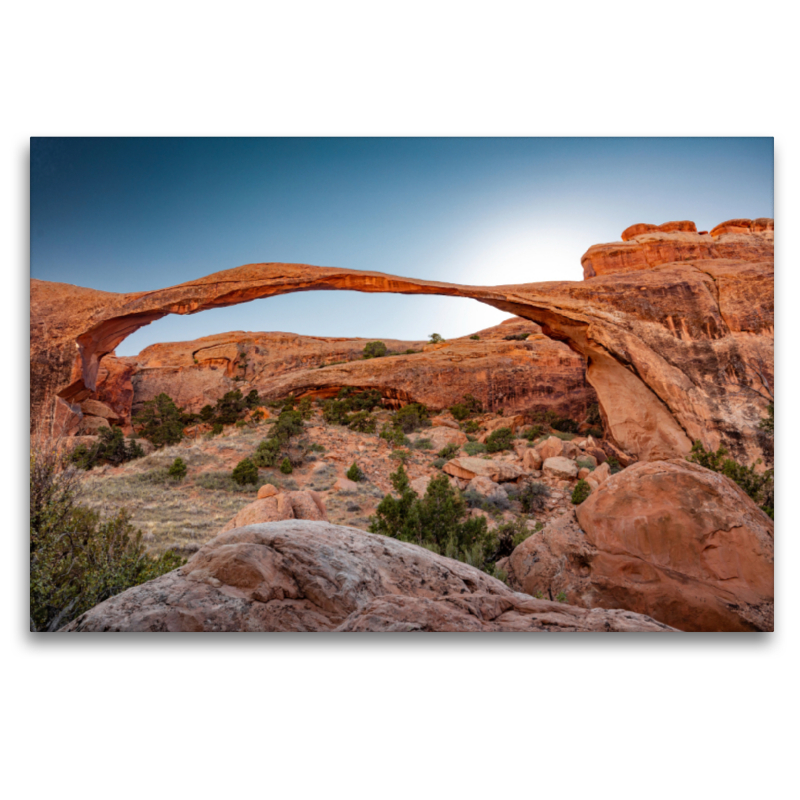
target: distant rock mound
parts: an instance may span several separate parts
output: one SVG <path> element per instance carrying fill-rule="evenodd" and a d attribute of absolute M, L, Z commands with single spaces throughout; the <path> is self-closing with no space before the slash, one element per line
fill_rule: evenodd
<path fill-rule="evenodd" d="M 66 631 L 629 631 L 665 632 L 672 629 L 643 615 L 620 610 L 585 609 L 522 595 L 477 569 L 404 542 L 322 522 L 291 520 L 244 527 L 223 533 L 204 546 L 184 566 L 150 582 L 134 587 L 96 606 L 62 629 Z"/>
<path fill-rule="evenodd" d="M 508 560 L 510 585 L 529 593 L 550 596 L 564 591 L 570 603 L 585 607 L 624 608 L 645 614 L 680 629 L 691 631 L 771 631 L 773 627 L 774 587 L 774 524 L 735 483 L 723 476 L 686 461 L 638 463 L 607 479 L 572 513 L 566 514 L 518 546 Z"/>

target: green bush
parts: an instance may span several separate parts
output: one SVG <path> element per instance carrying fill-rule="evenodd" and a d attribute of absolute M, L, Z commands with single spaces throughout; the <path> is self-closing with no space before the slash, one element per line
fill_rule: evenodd
<path fill-rule="evenodd" d="M 437 333 L 432 333 L 429 338 L 429 344 L 435 344 L 442 343 L 446 341 L 441 335 Z"/>
<path fill-rule="evenodd" d="M 411 486 L 407 475 L 402 465 L 391 476 L 392 485 L 400 498 L 387 494 L 376 509 L 376 513 L 370 520 L 369 531 L 426 547 L 438 553 L 470 563 L 483 568 L 487 565 L 487 556 L 495 550 L 495 537 L 488 532 L 485 517 L 469 517 L 466 503 L 457 491 L 453 489 L 446 474 L 435 477 L 430 481 L 424 497 L 420 499 Z"/>
<path fill-rule="evenodd" d="M 407 450 L 397 449 L 390 452 L 390 458 L 398 460 L 404 463 L 410 458 L 410 452 Z"/>
<path fill-rule="evenodd" d="M 598 403 L 592 403 L 587 407 L 586 423 L 593 428 L 596 428 L 602 430 L 603 425 Z"/>
<path fill-rule="evenodd" d="M 470 420 L 462 424 L 462 430 L 467 434 L 475 434 L 480 430 L 480 426 L 478 422 L 474 420 Z"/>
<path fill-rule="evenodd" d="M 215 408 L 215 418 L 217 422 L 226 425 L 234 424 L 247 407 L 245 399 L 240 390 L 236 389 L 225 393 L 222 398 L 218 399 Z"/>
<path fill-rule="evenodd" d="M 442 469 L 445 464 L 447 463 L 448 459 L 439 457 L 432 462 L 432 466 L 438 469 Z"/>
<path fill-rule="evenodd" d="M 256 389 L 252 389 L 245 398 L 245 403 L 246 407 L 250 409 L 254 409 L 258 407 L 264 405 Z"/>
<path fill-rule="evenodd" d="M 223 423 L 215 422 L 212 426 L 212 428 L 210 432 L 211 436 L 215 436 L 219 435 L 223 433 Z"/>
<path fill-rule="evenodd" d="M 560 417 L 551 422 L 551 427 L 556 431 L 573 434 L 577 433 L 579 426 L 578 422 L 572 419 L 564 417 Z"/>
<path fill-rule="evenodd" d="M 585 468 L 589 469 L 593 471 L 595 469 L 595 465 L 588 459 L 576 458 L 576 463 L 579 468 Z"/>
<path fill-rule="evenodd" d="M 144 451 L 133 437 L 129 437 L 126 443 L 121 429 L 117 427 L 100 428 L 97 441 L 89 448 L 84 444 L 79 445 L 71 452 L 70 459 L 75 465 L 84 470 L 89 470 L 98 464 L 110 464 L 116 466 L 128 461 L 144 456 Z"/>
<path fill-rule="evenodd" d="M 353 463 L 346 473 L 346 477 L 350 480 L 355 482 L 359 482 L 363 480 L 364 474 L 357 464 Z"/>
<path fill-rule="evenodd" d="M 295 410 L 288 409 L 281 412 L 277 420 L 270 431 L 271 437 L 282 443 L 288 442 L 292 438 L 297 435 L 301 434 L 304 430 L 302 412 Z"/>
<path fill-rule="evenodd" d="M 207 404 L 201 410 L 199 414 L 201 421 L 206 422 L 210 422 L 213 418 L 214 414 L 214 410 L 211 405 Z"/>
<path fill-rule="evenodd" d="M 774 434 L 774 404 L 770 403 L 767 408 L 767 417 L 762 419 L 758 427 L 766 432 L 772 437 Z"/>
<path fill-rule="evenodd" d="M 535 532 L 542 529 L 542 524 L 539 522 L 534 530 L 529 529 L 525 518 L 518 518 L 514 521 L 502 524 L 495 529 L 495 533 L 497 540 L 496 549 L 492 556 L 492 561 L 496 561 L 502 558 L 510 556 L 514 549 L 527 539 Z"/>
<path fill-rule="evenodd" d="M 134 529 L 125 509 L 103 520 L 98 513 L 78 504 L 81 489 L 76 468 L 60 455 L 54 445 L 49 443 L 32 448 L 30 459 L 30 630 L 35 631 L 55 631 L 102 601 L 128 588 L 152 579 L 183 564 L 184 560 L 169 552 L 157 558 L 148 557 L 141 542 L 142 533 Z"/>
<path fill-rule="evenodd" d="M 199 474 L 195 479 L 195 484 L 200 487 L 208 491 L 216 491 L 240 494 L 249 494 L 256 492 L 262 482 L 260 478 L 258 482 L 254 484 L 240 484 L 233 480 L 230 472 L 207 472 Z M 160 470 L 168 480 L 167 470 L 164 469 Z"/>
<path fill-rule="evenodd" d="M 181 418 L 181 411 L 167 394 L 161 393 L 152 400 L 145 402 L 141 410 L 132 418 L 132 422 L 140 436 L 147 439 L 157 448 L 167 445 L 177 444 L 183 437 L 183 424 Z"/>
<path fill-rule="evenodd" d="M 414 449 L 423 450 L 429 450 L 433 449 L 433 444 L 431 440 L 426 438 L 419 438 L 413 445 Z"/>
<path fill-rule="evenodd" d="M 488 436 L 485 444 L 488 452 L 496 452 L 511 449 L 513 445 L 513 434 L 510 428 L 504 427 L 495 430 Z"/>
<path fill-rule="evenodd" d="M 464 451 L 470 456 L 474 456 L 486 452 L 487 448 L 485 444 L 477 442 L 467 442 L 463 447 Z"/>
<path fill-rule="evenodd" d="M 463 396 L 463 402 L 451 406 L 449 410 L 455 419 L 459 421 L 463 421 L 473 415 L 482 413 L 483 409 L 482 404 L 472 394 L 467 394 Z"/>
<path fill-rule="evenodd" d="M 310 420 L 313 414 L 313 408 L 311 399 L 308 397 L 304 397 L 299 401 L 297 409 L 303 420 Z"/>
<path fill-rule="evenodd" d="M 543 430 L 542 425 L 536 424 L 527 429 L 521 436 L 530 442 L 535 442 L 538 438 L 542 436 Z"/>
<path fill-rule="evenodd" d="M 376 428 L 376 421 L 368 411 L 361 411 L 352 415 L 349 420 L 348 427 L 352 430 L 364 433 L 374 433 Z"/>
<path fill-rule="evenodd" d="M 619 473 L 623 469 L 618 460 L 612 456 L 607 457 L 607 461 L 611 475 Z"/>
<path fill-rule="evenodd" d="M 291 463 L 288 457 L 285 457 L 281 463 L 280 468 L 280 472 L 284 474 L 290 474 L 294 471 Z"/>
<path fill-rule="evenodd" d="M 518 495 L 518 499 L 521 504 L 523 513 L 529 514 L 540 510 L 544 507 L 545 501 L 550 496 L 550 489 L 544 484 L 530 481 L 525 483 Z"/>
<path fill-rule="evenodd" d="M 550 435 L 565 441 L 570 441 L 576 438 L 576 436 L 574 433 L 558 431 L 559 430 L 554 430 Z"/>
<path fill-rule="evenodd" d="M 452 443 L 447 445 L 438 452 L 438 457 L 442 459 L 449 460 L 457 456 L 460 449 L 459 445 Z"/>
<path fill-rule="evenodd" d="M 717 451 L 707 451 L 699 441 L 695 441 L 688 460 L 713 471 L 724 475 L 732 480 L 769 516 L 774 519 L 774 469 L 769 469 L 762 473 L 757 473 L 754 467 L 762 462 L 759 458 L 755 464 L 748 467 L 738 463 L 733 458 L 725 458 L 729 451 L 721 444 Z"/>
<path fill-rule="evenodd" d="M 179 457 L 177 457 L 169 468 L 168 473 L 170 477 L 178 481 L 182 481 L 187 475 L 187 466 L 183 459 Z"/>
<path fill-rule="evenodd" d="M 591 492 L 591 487 L 584 479 L 580 479 L 575 486 L 571 496 L 571 500 L 573 504 L 580 504 L 588 498 Z"/>
<path fill-rule="evenodd" d="M 384 342 L 380 341 L 373 341 L 375 342 L 370 342 L 365 346 L 362 354 L 363 358 L 367 359 L 383 357 L 387 355 L 387 348 Z"/>
<path fill-rule="evenodd" d="M 380 433 L 380 437 L 397 447 L 402 447 L 409 443 L 407 438 L 401 429 L 397 428 L 389 424 L 385 424 Z"/>
<path fill-rule="evenodd" d="M 519 334 L 515 334 L 504 336 L 504 340 L 511 341 L 523 341 L 527 339 L 530 335 L 530 333 L 521 333 Z"/>
<path fill-rule="evenodd" d="M 233 470 L 231 477 L 238 485 L 253 484 L 257 484 L 259 477 L 257 467 L 250 458 L 245 458 L 239 462 Z"/>
<path fill-rule="evenodd" d="M 393 414 L 393 425 L 407 434 L 425 427 L 430 427 L 430 421 L 427 407 L 422 404 L 416 403 L 410 403 Z"/>
<path fill-rule="evenodd" d="M 473 334 L 475 335 L 471 335 L 469 338 L 473 340 L 480 340 L 480 336 L 477 334 Z"/>

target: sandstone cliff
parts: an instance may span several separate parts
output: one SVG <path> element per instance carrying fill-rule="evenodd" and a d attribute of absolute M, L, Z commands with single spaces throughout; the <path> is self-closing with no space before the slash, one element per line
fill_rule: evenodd
<path fill-rule="evenodd" d="M 716 227 L 710 234 L 712 245 L 676 237 L 705 237 L 680 223 L 677 230 L 648 229 L 612 248 L 627 251 L 623 245 L 661 254 L 643 259 L 588 253 L 583 259 L 595 276 L 581 282 L 560 281 L 506 286 L 469 286 L 403 278 L 379 273 L 304 265 L 262 264 L 242 266 L 170 288 L 143 293 L 113 294 L 33 280 L 31 284 L 31 379 L 32 425 L 39 419 L 63 426 L 80 419 L 79 403 L 95 392 L 101 360 L 134 330 L 170 313 L 186 314 L 289 292 L 334 289 L 469 297 L 540 324 L 546 336 L 563 340 L 588 361 L 587 379 L 596 391 L 611 442 L 638 459 L 653 460 L 685 455 L 696 438 L 712 449 L 724 442 L 738 458 L 750 462 L 763 453 L 757 426 L 766 406 L 773 381 L 773 279 L 772 224 L 770 220 L 733 220 Z"/>

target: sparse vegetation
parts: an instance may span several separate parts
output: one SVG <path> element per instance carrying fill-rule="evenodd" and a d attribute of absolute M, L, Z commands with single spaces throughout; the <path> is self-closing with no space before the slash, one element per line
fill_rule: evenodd
<path fill-rule="evenodd" d="M 175 444 L 182 440 L 184 424 L 181 411 L 166 393 L 161 393 L 152 400 L 145 402 L 142 408 L 132 419 L 132 423 L 138 434 L 147 439 L 156 447 Z"/>
<path fill-rule="evenodd" d="M 559 417 L 551 423 L 551 426 L 555 431 L 572 434 L 576 434 L 579 427 L 579 423 L 572 419 L 564 417 Z"/>
<path fill-rule="evenodd" d="M 293 468 L 289 458 L 285 457 L 281 463 L 280 468 L 280 472 L 283 474 L 290 474 L 293 472 Z"/>
<path fill-rule="evenodd" d="M 447 445 L 438 452 L 438 457 L 442 459 L 449 460 L 456 457 L 460 449 L 459 445 L 452 443 Z"/>
<path fill-rule="evenodd" d="M 585 501 L 589 496 L 591 492 L 591 488 L 585 479 L 581 479 L 576 483 L 571 496 L 571 503 L 578 505 Z"/>
<path fill-rule="evenodd" d="M 469 337 L 472 340 L 480 340 L 480 336 L 478 334 L 474 334 Z"/>
<path fill-rule="evenodd" d="M 463 447 L 464 451 L 470 456 L 475 456 L 482 453 L 486 452 L 487 448 L 485 444 L 477 442 L 467 442 Z"/>
<path fill-rule="evenodd" d="M 394 413 L 392 422 L 394 427 L 406 434 L 431 425 L 428 410 L 425 405 L 418 403 L 409 403 Z"/>
<path fill-rule="evenodd" d="M 472 394 L 466 394 L 463 398 L 463 402 L 455 404 L 449 409 L 453 417 L 458 421 L 466 420 L 470 417 L 483 412 L 482 404 Z"/>
<path fill-rule="evenodd" d="M 546 485 L 538 482 L 528 481 L 523 486 L 518 495 L 518 499 L 521 505 L 523 513 L 529 514 L 537 511 L 541 511 L 544 507 L 546 499 L 550 496 L 550 490 Z"/>
<path fill-rule="evenodd" d="M 239 462 L 233 470 L 231 477 L 238 485 L 253 484 L 257 484 L 259 477 L 258 472 L 258 468 L 250 458 L 245 458 Z"/>
<path fill-rule="evenodd" d="M 54 443 L 39 443 L 30 452 L 30 630 L 35 631 L 55 631 L 98 603 L 126 589 L 156 577 L 182 564 L 184 560 L 169 552 L 155 558 L 147 555 L 141 541 L 142 534 L 131 525 L 128 513 L 123 509 L 103 518 L 96 512 L 80 504 L 81 486 L 76 466 L 59 453 Z"/>
<path fill-rule="evenodd" d="M 352 415 L 349 419 L 348 427 L 352 430 L 364 433 L 374 433 L 376 429 L 376 421 L 368 411 L 361 411 Z"/>
<path fill-rule="evenodd" d="M 363 358 L 367 359 L 383 357 L 387 355 L 387 348 L 384 342 L 380 341 L 369 342 L 364 348 L 363 353 Z"/>
<path fill-rule="evenodd" d="M 429 450 L 433 449 L 433 444 L 431 440 L 426 438 L 419 438 L 413 445 L 414 449 L 423 450 Z"/>
<path fill-rule="evenodd" d="M 169 477 L 177 481 L 181 481 L 187 476 L 187 466 L 183 459 L 179 457 L 177 457 L 169 468 L 168 473 Z"/>
<path fill-rule="evenodd" d="M 441 335 L 437 333 L 432 333 L 429 338 L 429 343 L 432 344 L 444 343 L 446 341 Z"/>
<path fill-rule="evenodd" d="M 121 429 L 117 427 L 100 428 L 97 442 L 88 447 L 84 444 L 79 444 L 70 455 L 70 460 L 81 469 L 88 470 L 99 464 L 109 464 L 116 466 L 128 461 L 144 456 L 144 451 L 133 437 L 129 437 L 126 443 Z"/>
<path fill-rule="evenodd" d="M 357 464 L 358 463 L 353 463 L 346 473 L 346 477 L 350 480 L 356 482 L 361 482 L 365 477 L 363 472 Z"/>
<path fill-rule="evenodd" d="M 695 441 L 690 455 L 687 460 L 711 470 L 724 475 L 732 480 L 769 516 L 774 519 L 774 469 L 769 469 L 761 473 L 756 472 L 755 467 L 762 462 L 759 458 L 754 465 L 745 466 L 730 458 L 726 458 L 728 450 L 721 444 L 717 451 L 709 451 L 704 448 L 701 442 Z"/>
<path fill-rule="evenodd" d="M 486 450 L 491 453 L 498 452 L 511 449 L 513 445 L 513 434 L 510 428 L 505 427 L 494 430 L 487 438 L 486 443 Z"/>
<path fill-rule="evenodd" d="M 464 432 L 469 435 L 477 433 L 480 429 L 479 423 L 475 420 L 469 420 L 464 422 L 461 427 Z"/>

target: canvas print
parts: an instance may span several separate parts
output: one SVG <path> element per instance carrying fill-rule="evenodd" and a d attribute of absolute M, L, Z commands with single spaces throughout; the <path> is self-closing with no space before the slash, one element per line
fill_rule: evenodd
<path fill-rule="evenodd" d="M 773 630 L 774 223 L 772 138 L 599 139 L 589 138 L 341 138 L 177 139 L 33 138 L 31 144 L 30 433 L 30 629 L 39 632 L 748 632 Z"/>

